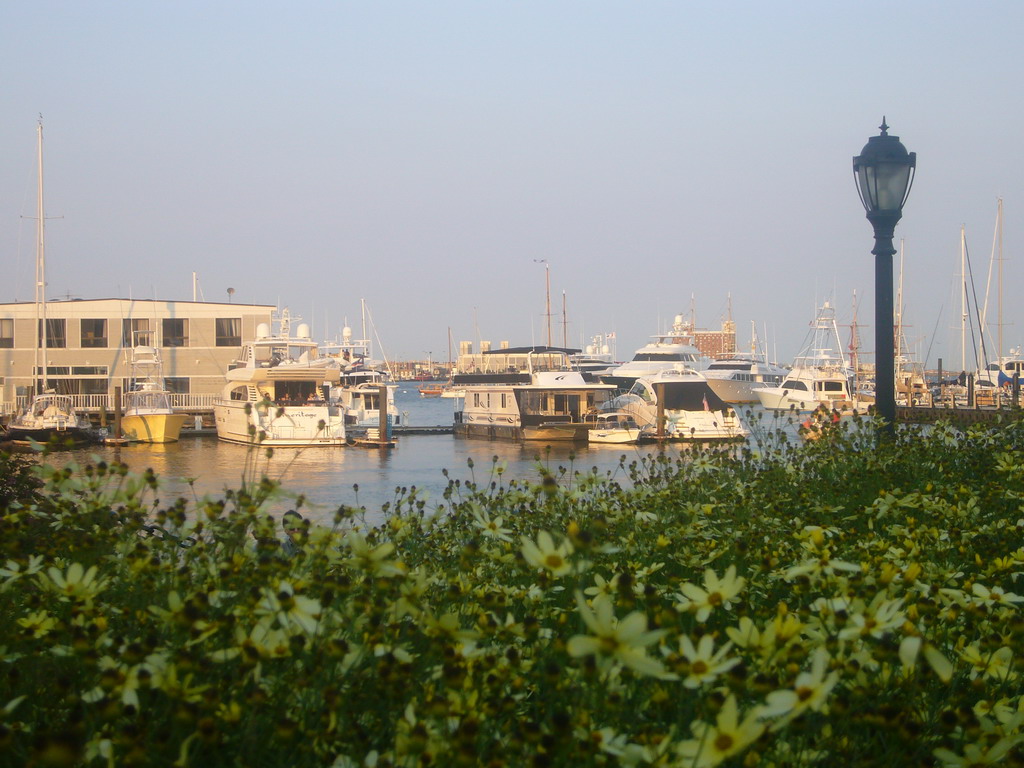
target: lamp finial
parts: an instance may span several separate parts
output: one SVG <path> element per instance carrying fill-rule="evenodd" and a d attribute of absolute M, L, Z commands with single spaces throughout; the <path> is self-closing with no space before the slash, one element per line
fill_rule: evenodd
<path fill-rule="evenodd" d="M 883 120 L 881 125 L 879 127 L 882 136 L 888 136 L 887 132 L 889 127 L 886 123 L 886 119 L 883 115 Z"/>

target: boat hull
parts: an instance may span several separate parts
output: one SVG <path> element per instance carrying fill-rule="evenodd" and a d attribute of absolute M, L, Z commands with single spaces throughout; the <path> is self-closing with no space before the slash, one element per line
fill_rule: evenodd
<path fill-rule="evenodd" d="M 174 442 L 179 439 L 181 430 L 188 417 L 186 414 L 173 413 L 169 414 L 132 414 L 123 416 L 121 420 L 122 436 L 133 442 L 154 443 L 163 443 Z"/>
<path fill-rule="evenodd" d="M 739 381 L 731 379 L 718 379 L 706 375 L 708 384 L 712 391 L 723 401 L 730 404 L 755 403 L 759 402 L 757 390 L 767 386 L 762 382 Z"/>
<path fill-rule="evenodd" d="M 640 439 L 641 433 L 638 428 L 624 428 L 619 427 L 606 429 L 596 428 L 589 431 L 588 438 L 588 442 L 592 444 L 627 444 L 638 443 Z"/>
<path fill-rule="evenodd" d="M 318 405 L 261 407 L 253 403 L 247 414 L 245 401 L 222 401 L 215 402 L 214 413 L 218 438 L 227 442 L 270 447 L 340 446 L 348 444 L 343 409 L 336 406 Z"/>
<path fill-rule="evenodd" d="M 479 423 L 456 423 L 453 428 L 453 434 L 457 437 L 518 441 L 559 442 L 586 442 L 589 429 L 587 424 L 564 424 L 529 426 L 525 427 L 509 424 Z"/>
<path fill-rule="evenodd" d="M 97 436 L 92 430 L 77 427 L 61 428 L 26 428 L 11 425 L 7 428 L 6 439 L 14 443 L 27 444 L 34 442 L 46 444 L 53 440 L 60 445 L 69 445 L 75 447 L 91 444 L 97 442 Z"/>

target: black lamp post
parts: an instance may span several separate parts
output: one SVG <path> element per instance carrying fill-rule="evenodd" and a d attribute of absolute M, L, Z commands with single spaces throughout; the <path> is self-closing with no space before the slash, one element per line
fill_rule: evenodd
<path fill-rule="evenodd" d="M 894 324 L 893 299 L 893 269 L 892 265 L 894 230 L 902 215 L 902 210 L 910 191 L 916 167 L 916 153 L 908 153 L 898 137 L 888 135 L 884 117 L 879 136 L 871 137 L 859 156 L 853 157 L 853 168 L 860 197 L 866 211 L 866 216 L 874 229 L 875 245 L 872 251 L 876 258 L 875 265 L 876 290 L 875 295 L 876 401 L 875 409 L 884 421 L 883 431 L 894 435 L 896 414 L 895 395 Z"/>

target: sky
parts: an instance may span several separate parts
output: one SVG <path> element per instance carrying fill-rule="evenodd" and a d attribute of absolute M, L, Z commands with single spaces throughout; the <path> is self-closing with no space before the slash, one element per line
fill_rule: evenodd
<path fill-rule="evenodd" d="M 864 356 L 873 354 L 874 237 L 855 190 L 851 162 L 883 120 L 917 158 L 917 176 L 896 235 L 903 242 L 904 331 L 910 345 L 929 366 L 960 367 L 960 227 L 964 228 L 978 302 L 985 302 L 999 199 L 1003 200 L 1003 351 L 1024 342 L 1024 306 L 1017 298 L 1024 273 L 1018 223 L 1024 221 L 1020 31 L 1024 28 L 1024 2 L 607 2 L 603 0 L 492 2 L 304 2 L 59 2 L 36 0 L 7 5 L 0 34 L 0 301 L 33 300 L 36 193 L 36 123 L 43 116 L 48 297 L 192 299 L 194 272 L 204 300 L 279 305 L 311 322 L 317 338 L 336 338 L 346 321 L 359 335 L 361 299 L 369 309 L 377 351 L 395 360 L 448 358 L 449 339 L 546 343 L 546 279 L 550 279 L 552 342 L 580 347 L 596 334 L 615 332 L 617 359 L 626 359 L 677 314 L 695 315 L 697 327 L 716 329 L 730 310 L 744 348 L 755 326 L 771 357 L 787 363 L 799 352 L 818 304 L 830 299 L 844 325 L 857 318 Z M 998 292 L 993 277 L 987 317 L 996 336 Z"/>

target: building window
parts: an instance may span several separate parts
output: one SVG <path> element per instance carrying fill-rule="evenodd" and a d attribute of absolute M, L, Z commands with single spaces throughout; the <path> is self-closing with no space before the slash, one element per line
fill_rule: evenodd
<path fill-rule="evenodd" d="M 165 377 L 165 386 L 167 390 L 173 394 L 188 394 L 190 391 L 190 377 Z"/>
<path fill-rule="evenodd" d="M 48 349 L 59 348 L 66 348 L 66 319 L 55 319 L 47 318 L 45 322 L 46 324 L 46 345 Z M 42 319 L 38 328 L 42 331 Z M 40 347 L 42 342 L 41 334 L 40 336 Z"/>
<path fill-rule="evenodd" d="M 84 395 L 104 395 L 108 394 L 108 388 L 106 379 L 84 379 L 79 381 L 80 393 Z"/>
<path fill-rule="evenodd" d="M 81 343 L 81 348 L 105 348 L 108 346 L 107 337 L 107 323 L 106 319 L 83 319 L 80 321 Z"/>
<path fill-rule="evenodd" d="M 140 345 L 146 346 L 151 345 L 151 333 L 150 322 L 148 318 L 142 319 L 124 319 L 122 322 L 122 347 L 132 347 Z"/>
<path fill-rule="evenodd" d="M 241 318 L 216 318 L 216 346 L 241 346 Z"/>
<path fill-rule="evenodd" d="M 0 348 L 14 348 L 14 320 L 11 318 L 0 319 Z"/>
<path fill-rule="evenodd" d="M 188 320 L 183 318 L 167 318 L 162 320 L 162 347 L 187 347 L 189 342 L 188 333 Z"/>

